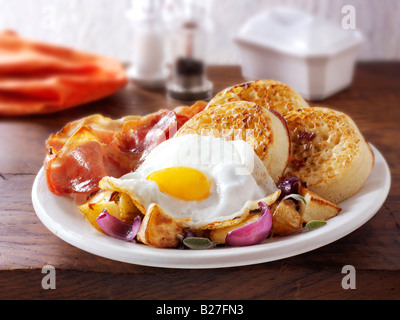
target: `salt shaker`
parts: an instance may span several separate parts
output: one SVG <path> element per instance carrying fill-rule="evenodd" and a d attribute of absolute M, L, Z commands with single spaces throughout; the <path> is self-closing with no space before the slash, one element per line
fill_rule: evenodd
<path fill-rule="evenodd" d="M 175 14 L 169 27 L 170 57 L 172 60 L 172 69 L 171 76 L 167 84 L 168 95 L 173 99 L 190 101 L 201 100 L 205 100 L 211 97 L 213 90 L 213 85 L 207 78 L 206 71 L 207 38 L 209 31 L 204 8 L 195 4 L 195 1 L 187 1 L 182 2 L 179 9 L 183 9 L 177 14 Z M 175 2 L 174 0 L 175 5 L 180 1 Z"/>
<path fill-rule="evenodd" d="M 138 85 L 151 88 L 156 88 L 165 86 L 166 81 L 168 77 L 168 70 L 166 64 L 166 53 L 165 30 L 163 19 L 163 0 L 132 0 L 132 9 L 128 12 L 128 16 L 131 21 L 134 35 L 132 48 L 133 50 L 132 65 L 128 71 L 128 75 L 133 82 Z"/>

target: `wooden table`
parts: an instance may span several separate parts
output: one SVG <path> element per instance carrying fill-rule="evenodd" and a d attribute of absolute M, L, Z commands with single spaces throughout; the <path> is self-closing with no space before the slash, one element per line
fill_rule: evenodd
<path fill-rule="evenodd" d="M 150 91 L 129 86 L 115 95 L 104 100 L 52 115 L 0 119 L 0 299 L 143 299 L 148 300 L 171 299 L 181 300 L 188 299 L 244 299 L 248 300 L 283 299 L 400 299 L 400 293 L 400 126 L 400 63 L 359 64 L 357 69 L 354 84 L 348 89 L 320 103 L 333 108 L 347 112 L 356 122 L 369 141 L 379 149 L 390 165 L 392 176 L 392 188 L 385 204 L 371 220 L 349 235 L 331 244 L 307 253 L 278 261 L 251 266 L 206 270 L 178 270 L 139 266 L 122 263 L 95 256 L 74 247 L 55 236 L 40 222 L 33 209 L 31 199 L 31 187 L 44 159 L 44 143 L 50 134 L 56 132 L 69 122 L 94 113 L 116 118 L 131 114 L 145 114 L 156 111 L 160 108 L 172 108 L 183 103 L 166 99 L 164 92 Z M 239 67 L 212 67 L 209 72 L 216 91 L 243 81 Z M 42 268 L 46 265 L 53 265 L 56 271 L 56 290 L 43 290 L 41 283 L 43 277 Z M 353 265 L 356 271 L 356 289 L 342 289 L 342 267 L 346 265 Z"/>

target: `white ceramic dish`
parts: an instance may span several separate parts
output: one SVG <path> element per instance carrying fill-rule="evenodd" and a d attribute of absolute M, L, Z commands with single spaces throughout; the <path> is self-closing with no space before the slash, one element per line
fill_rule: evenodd
<path fill-rule="evenodd" d="M 217 248 L 209 250 L 199 251 L 172 249 L 160 249 L 135 243 L 128 243 L 108 237 L 94 229 L 81 215 L 73 203 L 71 199 L 56 196 L 50 193 L 47 187 L 44 170 L 42 167 L 35 180 L 32 192 L 33 205 L 37 215 L 44 225 L 57 236 L 72 245 L 90 253 L 117 261 L 139 265 L 168 268 L 197 269 L 231 267 L 256 264 L 277 260 L 301 254 L 318 248 L 333 242 L 345 236 L 361 226 L 376 214 L 384 202 L 389 192 L 391 181 L 390 171 L 384 158 L 376 148 L 372 147 L 375 154 L 375 164 L 372 172 L 362 189 L 358 194 L 341 204 L 343 211 L 336 217 L 329 220 L 327 225 L 317 230 L 288 236 L 269 239 L 258 245 L 247 247 Z"/>
<path fill-rule="evenodd" d="M 363 35 L 357 30 L 347 30 L 330 22 L 312 16 L 307 13 L 291 8 L 279 7 L 255 16 L 242 27 L 235 39 L 239 49 L 243 75 L 248 81 L 262 79 L 271 79 L 285 83 L 294 88 L 307 100 L 322 100 L 349 86 L 353 80 L 354 70 L 357 54 L 363 42 Z"/>

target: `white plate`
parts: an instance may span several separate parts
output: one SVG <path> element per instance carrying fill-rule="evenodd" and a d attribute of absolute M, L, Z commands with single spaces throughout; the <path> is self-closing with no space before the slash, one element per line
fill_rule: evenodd
<path fill-rule="evenodd" d="M 83 218 L 71 199 L 56 196 L 49 192 L 46 182 L 44 168 L 39 171 L 34 183 L 32 193 L 33 206 L 39 218 L 45 226 L 57 236 L 72 245 L 90 253 L 117 261 L 147 266 L 170 268 L 197 269 L 231 267 L 262 263 L 281 259 L 301 254 L 318 248 L 333 242 L 347 235 L 364 224 L 375 215 L 383 204 L 389 192 L 391 181 L 390 171 L 384 157 L 376 148 L 372 147 L 375 154 L 375 164 L 372 172 L 365 184 L 358 194 L 340 204 L 343 210 L 338 216 L 329 220 L 327 225 L 314 231 L 269 239 L 258 245 L 247 247 L 216 248 L 211 250 L 197 251 L 173 249 L 160 249 L 135 243 L 127 243 L 104 235 L 96 230 Z"/>

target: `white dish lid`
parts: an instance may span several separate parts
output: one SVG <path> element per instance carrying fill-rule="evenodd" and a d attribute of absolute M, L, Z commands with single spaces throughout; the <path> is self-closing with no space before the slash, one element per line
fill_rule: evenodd
<path fill-rule="evenodd" d="M 352 47 L 361 45 L 363 41 L 362 34 L 356 30 L 345 29 L 331 22 L 311 15 L 297 9 L 285 7 L 277 7 L 265 12 L 261 13 L 248 21 L 240 30 L 236 39 L 239 43 L 242 42 L 272 48 L 286 53 L 304 56 L 327 55 L 332 55 L 338 52 Z"/>

